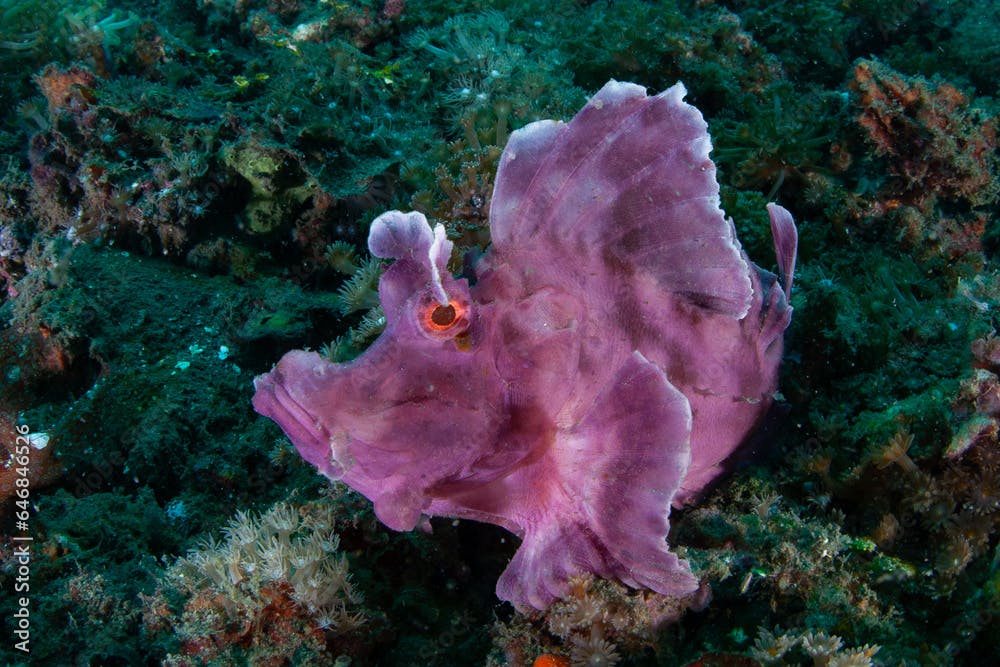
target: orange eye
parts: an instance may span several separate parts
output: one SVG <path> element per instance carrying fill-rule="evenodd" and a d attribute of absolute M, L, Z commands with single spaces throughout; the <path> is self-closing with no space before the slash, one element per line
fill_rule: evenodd
<path fill-rule="evenodd" d="M 446 305 L 441 305 L 437 303 L 432 303 L 427 306 L 424 312 L 424 323 L 428 330 L 434 332 L 445 332 L 456 324 L 461 321 L 466 308 L 453 301 Z"/>

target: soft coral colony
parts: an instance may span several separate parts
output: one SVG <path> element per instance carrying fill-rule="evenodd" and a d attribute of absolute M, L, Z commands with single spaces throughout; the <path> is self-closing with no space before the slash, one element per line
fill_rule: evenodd
<path fill-rule="evenodd" d="M 750 264 L 721 209 L 706 124 L 678 84 L 651 98 L 641 86 L 611 81 L 567 124 L 541 120 L 513 133 L 500 159 L 490 214 L 491 247 L 467 277 L 455 279 L 446 268 L 453 248 L 441 224 L 432 229 L 421 213 L 386 212 L 372 223 L 368 246 L 374 256 L 396 260 L 381 278 L 379 293 L 386 330 L 359 359 L 336 365 L 311 352 L 289 352 L 273 371 L 256 379 L 255 408 L 281 425 L 303 457 L 331 479 L 341 479 L 373 501 L 376 515 L 391 529 L 412 530 L 424 515 L 462 517 L 495 523 L 517 534 L 523 542 L 497 584 L 497 594 L 521 609 L 543 609 L 569 592 L 569 578 L 591 574 L 676 597 L 692 595 L 699 586 L 688 565 L 667 549 L 669 507 L 696 500 L 721 473 L 725 463 L 770 406 L 791 309 L 788 302 L 796 251 L 796 231 L 789 213 L 778 205 L 768 205 L 781 278 Z"/>

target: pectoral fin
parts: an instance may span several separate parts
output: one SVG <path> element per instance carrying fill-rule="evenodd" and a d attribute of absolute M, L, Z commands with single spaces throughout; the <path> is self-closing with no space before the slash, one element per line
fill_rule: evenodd
<path fill-rule="evenodd" d="M 576 426 L 560 434 L 550 454 L 556 474 L 539 482 L 551 488 L 539 489 L 538 497 L 547 500 L 539 519 L 526 525 L 522 544 L 498 582 L 497 595 L 521 608 L 530 607 L 541 609 L 566 592 L 566 579 L 572 575 L 589 573 L 670 595 L 688 595 L 698 586 L 687 564 L 667 549 L 670 502 L 687 469 L 690 458 L 691 413 L 687 399 L 667 379 L 663 371 L 636 351 L 621 367 L 615 379 Z"/>

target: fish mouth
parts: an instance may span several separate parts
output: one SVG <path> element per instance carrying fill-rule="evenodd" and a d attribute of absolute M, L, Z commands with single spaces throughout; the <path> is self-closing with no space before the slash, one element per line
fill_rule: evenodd
<path fill-rule="evenodd" d="M 287 382 L 280 370 L 276 368 L 270 372 L 254 378 L 255 393 L 252 400 L 253 407 L 260 414 L 271 419 L 278 424 L 295 446 L 301 456 L 327 476 L 335 477 L 338 467 L 332 458 L 329 434 L 313 414 L 293 397 L 286 387 Z"/>

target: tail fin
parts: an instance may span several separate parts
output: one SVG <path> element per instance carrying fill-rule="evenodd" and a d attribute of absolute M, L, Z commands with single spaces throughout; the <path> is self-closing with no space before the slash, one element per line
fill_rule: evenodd
<path fill-rule="evenodd" d="M 776 203 L 768 203 L 767 208 L 771 222 L 772 235 L 774 240 L 781 283 L 784 289 L 786 300 L 790 298 L 791 289 L 793 280 L 797 254 L 797 230 L 790 212 Z"/>

